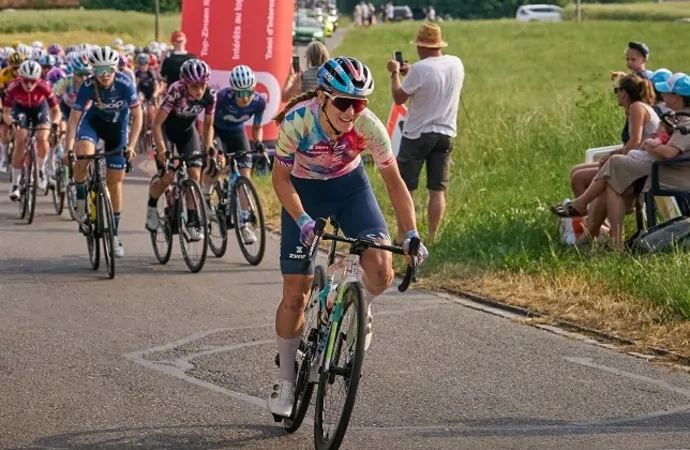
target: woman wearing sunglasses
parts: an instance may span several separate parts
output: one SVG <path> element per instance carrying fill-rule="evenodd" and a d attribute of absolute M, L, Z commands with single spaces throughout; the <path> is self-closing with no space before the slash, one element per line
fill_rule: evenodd
<path fill-rule="evenodd" d="M 294 363 L 304 325 L 304 310 L 312 284 L 313 265 L 303 272 L 300 267 L 311 241 L 316 218 L 334 216 L 345 234 L 352 237 L 366 237 L 390 245 L 388 228 L 364 169 L 360 153 L 369 149 L 384 181 L 399 223 L 408 231 L 407 247 L 412 236 L 418 236 L 412 199 L 400 175 L 385 126 L 367 107 L 367 96 L 373 92 L 374 82 L 370 69 L 355 58 L 340 57 L 326 61 L 319 69 L 316 88 L 293 99 L 274 120 L 280 128 L 272 177 L 275 192 L 283 207 L 281 219 L 281 271 L 283 275 L 283 297 L 276 314 L 276 330 L 281 364 L 278 379 L 268 400 L 268 409 L 275 415 L 289 417 L 292 411 L 296 373 Z M 370 249 L 363 253 L 361 261 L 366 300 L 369 307 L 365 349 L 369 348 L 372 333 L 370 305 L 374 298 L 386 290 L 393 280 L 392 257 L 390 253 Z M 418 257 L 420 264 L 429 252 L 421 245 Z"/>
<path fill-rule="evenodd" d="M 3 105 L 3 118 L 6 125 L 17 122 L 17 129 L 15 133 L 15 148 L 12 155 L 12 186 L 10 192 L 10 199 L 14 201 L 19 200 L 20 194 L 18 187 L 24 161 L 29 126 L 33 125 L 37 130 L 35 134 L 36 138 L 37 164 L 39 171 L 38 189 L 46 190 L 47 184 L 47 179 L 44 173 L 43 167 L 49 148 L 48 137 L 51 124 L 57 130 L 61 115 L 57 100 L 49 85 L 41 79 L 41 68 L 38 62 L 31 60 L 26 60 L 19 66 L 19 78 L 9 85 Z"/>
<path fill-rule="evenodd" d="M 251 178 L 252 160 L 249 141 L 245 132 L 245 123 L 253 117 L 252 134 L 258 152 L 263 154 L 265 150 L 262 140 L 262 124 L 263 116 L 266 106 L 266 100 L 263 96 L 255 94 L 256 78 L 252 69 L 245 65 L 239 65 L 230 72 L 230 86 L 219 91 L 217 97 L 218 102 L 215 113 L 214 124 L 214 133 L 221 143 L 223 151 L 228 155 L 240 151 L 248 153 L 236 159 L 240 174 L 247 178 Z M 244 224 L 240 227 L 244 244 L 250 245 L 256 242 L 256 236 L 250 225 Z M 244 210 L 246 207 L 246 196 L 241 196 L 240 200 Z"/>
<path fill-rule="evenodd" d="M 123 204 L 122 187 L 127 160 L 131 160 L 134 155 L 132 148 L 137 141 L 142 125 L 142 114 L 134 83 L 128 76 L 117 71 L 119 59 L 118 52 L 108 46 L 91 48 L 89 61 L 93 69 L 93 76 L 88 78 L 81 84 L 69 118 L 65 144 L 69 153 L 73 148 L 77 155 L 94 155 L 96 145 L 100 139 L 104 140 L 106 153 L 122 149 L 126 157 L 122 154 L 106 157 L 106 182 L 113 205 L 114 225 L 114 256 L 121 258 L 124 254 L 124 249 L 118 235 L 119 222 Z M 76 217 L 79 222 L 83 222 L 86 214 L 86 181 L 90 160 L 80 160 L 74 165 L 73 174 L 76 190 Z M 127 137 L 130 110 L 132 117 L 132 124 Z"/>
<path fill-rule="evenodd" d="M 203 110 L 205 114 L 203 126 L 203 145 L 210 158 L 216 154 L 213 145 L 213 123 L 216 100 L 216 92 L 208 87 L 211 69 L 203 60 L 191 59 L 184 62 L 180 70 L 180 80 L 170 85 L 152 124 L 153 139 L 156 145 L 158 173 L 154 176 L 150 186 L 145 228 L 150 231 L 157 230 L 159 222 L 157 207 L 158 198 L 162 195 L 166 188 L 174 180 L 174 173 L 164 171 L 167 158 L 166 149 L 172 151 L 172 145 L 181 157 L 202 152 L 201 144 L 196 126 L 196 118 Z M 197 211 L 190 208 L 187 231 L 192 241 L 197 241 L 203 239 L 203 231 Z M 189 177 L 200 183 L 203 160 L 197 159 L 188 163 Z"/>

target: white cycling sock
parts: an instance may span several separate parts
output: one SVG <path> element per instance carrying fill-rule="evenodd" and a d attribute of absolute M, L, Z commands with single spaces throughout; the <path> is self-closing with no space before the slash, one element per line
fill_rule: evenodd
<path fill-rule="evenodd" d="M 14 186 L 18 186 L 20 178 L 22 173 L 22 169 L 12 168 L 11 172 L 12 176 L 12 185 Z"/>
<path fill-rule="evenodd" d="M 301 337 L 290 339 L 285 339 L 277 336 L 278 349 L 280 361 L 279 376 L 280 380 L 295 381 L 296 377 L 295 366 L 294 362 L 295 362 L 299 345 L 301 341 Z"/>
<path fill-rule="evenodd" d="M 7 153 L 7 148 L 4 144 L 0 144 L 0 161 L 6 161 L 7 159 L 8 154 Z"/>
<path fill-rule="evenodd" d="M 364 289 L 365 293 L 365 302 L 368 309 L 369 310 L 373 301 L 379 295 L 376 295 L 372 293 L 365 287 Z"/>
<path fill-rule="evenodd" d="M 38 157 L 37 160 L 37 165 L 39 172 L 43 172 L 44 170 L 45 159 L 40 157 Z"/>

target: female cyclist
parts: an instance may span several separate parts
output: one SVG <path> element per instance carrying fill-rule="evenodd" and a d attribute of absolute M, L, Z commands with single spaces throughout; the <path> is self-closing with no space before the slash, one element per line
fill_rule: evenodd
<path fill-rule="evenodd" d="M 137 91 L 143 98 L 147 113 L 151 122 L 153 121 L 155 113 L 155 99 L 158 95 L 160 86 L 158 76 L 150 65 L 150 56 L 144 52 L 136 56 L 137 63 L 138 63 L 134 73 L 137 84 Z"/>
<path fill-rule="evenodd" d="M 293 99 L 274 120 L 280 128 L 272 177 L 275 192 L 282 205 L 280 263 L 283 276 L 283 296 L 276 315 L 276 331 L 281 364 L 278 378 L 268 399 L 268 409 L 275 415 L 289 417 L 292 411 L 296 373 L 294 363 L 304 325 L 304 310 L 313 279 L 313 265 L 303 272 L 299 266 L 313 237 L 314 218 L 334 216 L 347 236 L 368 237 L 382 243 L 390 244 L 388 229 L 366 174 L 359 154 L 366 149 L 370 151 L 385 183 L 399 223 L 409 231 L 404 245 L 409 248 L 410 237 L 418 236 L 412 199 L 400 175 L 385 126 L 367 107 L 367 96 L 373 92 L 374 82 L 370 69 L 355 58 L 339 57 L 328 61 L 319 68 L 317 88 Z M 363 253 L 361 263 L 364 273 L 362 280 L 365 289 L 368 319 L 365 349 L 371 344 L 371 301 L 389 287 L 394 277 L 391 253 L 370 249 Z M 421 244 L 418 259 L 420 264 L 429 253 Z"/>
<path fill-rule="evenodd" d="M 262 126 L 263 114 L 266 107 L 266 101 L 263 96 L 255 94 L 256 78 L 252 69 L 245 65 L 238 65 L 230 73 L 230 87 L 218 91 L 214 123 L 214 131 L 222 145 L 223 151 L 227 154 L 232 154 L 239 151 L 250 152 L 250 146 L 245 130 L 245 123 L 253 117 L 252 136 L 258 152 L 263 154 L 265 150 L 262 140 Z M 248 179 L 251 175 L 252 157 L 249 153 L 236 159 L 240 174 Z M 250 245 L 256 241 L 256 236 L 251 227 L 246 225 L 241 225 L 241 232 L 244 243 Z M 240 200 L 244 211 L 247 206 L 245 196 L 241 196 Z"/>
<path fill-rule="evenodd" d="M 106 182 L 113 205 L 114 221 L 114 255 L 120 258 L 124 256 L 124 249 L 118 235 L 119 222 L 123 204 L 122 187 L 127 160 L 133 158 L 132 145 L 137 141 L 142 125 L 142 114 L 134 84 L 126 75 L 117 71 L 119 55 L 112 47 L 92 47 L 90 58 L 94 76 L 88 78 L 81 84 L 69 119 L 65 145 L 69 152 L 73 147 L 77 155 L 94 155 L 96 145 L 101 138 L 104 142 L 106 152 L 124 150 L 126 157 L 121 154 L 106 158 Z M 86 180 L 88 172 L 89 160 L 81 160 L 76 162 L 73 169 L 77 200 L 76 205 L 76 217 L 79 222 L 84 222 L 86 213 Z M 127 134 L 130 112 L 133 118 L 128 140 Z"/>
<path fill-rule="evenodd" d="M 20 196 L 18 186 L 24 162 L 24 158 L 28 137 L 28 128 L 32 125 L 37 129 L 36 136 L 37 165 L 39 170 L 38 189 L 45 190 L 47 186 L 47 178 L 44 173 L 43 167 L 49 148 L 48 138 L 50 126 L 57 130 L 61 115 L 57 100 L 48 84 L 41 79 L 41 68 L 38 62 L 26 59 L 19 67 L 19 79 L 12 82 L 7 90 L 3 107 L 3 117 L 5 124 L 9 125 L 16 121 L 18 129 L 15 134 L 15 149 L 12 155 L 12 185 L 10 193 L 10 200 L 18 200 Z"/>
<path fill-rule="evenodd" d="M 203 110 L 205 114 L 203 129 L 203 143 L 210 158 L 216 154 L 213 148 L 213 121 L 216 98 L 215 91 L 207 87 L 211 69 L 203 60 L 191 59 L 183 64 L 180 71 L 180 81 L 174 83 L 169 87 L 152 125 L 153 136 L 157 151 L 157 163 L 159 171 L 153 178 L 150 187 L 145 228 L 152 232 L 158 228 L 159 218 L 157 208 L 158 199 L 173 180 L 174 176 L 172 172 L 166 173 L 164 168 L 167 158 L 166 149 L 172 150 L 172 146 L 166 146 L 166 141 L 172 144 L 180 156 L 202 152 L 195 119 Z M 197 241 L 203 238 L 202 229 L 196 210 L 189 209 L 189 232 L 190 240 Z M 202 160 L 198 159 L 188 163 L 190 177 L 200 183 Z"/>

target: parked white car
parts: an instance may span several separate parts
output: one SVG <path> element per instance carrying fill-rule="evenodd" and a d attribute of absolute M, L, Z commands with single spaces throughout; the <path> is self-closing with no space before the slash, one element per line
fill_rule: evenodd
<path fill-rule="evenodd" d="M 516 14 L 516 20 L 521 22 L 544 21 L 562 21 L 563 12 L 563 8 L 556 5 L 540 4 L 532 4 L 528 5 L 523 5 L 518 8 Z"/>

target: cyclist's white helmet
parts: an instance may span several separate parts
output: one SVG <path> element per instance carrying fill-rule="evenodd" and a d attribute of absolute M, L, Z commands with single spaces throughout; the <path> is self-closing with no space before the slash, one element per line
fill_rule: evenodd
<path fill-rule="evenodd" d="M 32 43 L 32 47 L 37 48 L 43 49 L 44 48 L 44 44 L 40 41 L 35 41 Z"/>
<path fill-rule="evenodd" d="M 40 78 L 42 72 L 41 67 L 39 63 L 33 60 L 26 60 L 22 62 L 19 68 L 19 75 L 25 79 L 36 80 Z"/>
<path fill-rule="evenodd" d="M 124 41 L 120 38 L 115 38 L 113 41 L 113 46 L 119 47 L 124 45 Z"/>
<path fill-rule="evenodd" d="M 132 54 L 135 52 L 136 48 L 133 44 L 128 44 L 124 46 L 124 52 L 127 53 Z"/>
<path fill-rule="evenodd" d="M 119 62 L 119 54 L 116 50 L 109 46 L 105 46 L 103 47 L 96 47 L 92 48 L 89 58 L 92 66 L 95 67 L 117 67 Z"/>
<path fill-rule="evenodd" d="M 30 47 L 24 44 L 20 44 L 17 49 L 17 52 L 23 55 L 25 59 L 29 59 L 32 57 L 33 49 Z"/>
<path fill-rule="evenodd" d="M 246 65 L 241 65 L 234 67 L 230 74 L 230 84 L 233 90 L 251 90 L 255 88 L 256 84 L 256 78 L 254 73 L 252 69 Z"/>

